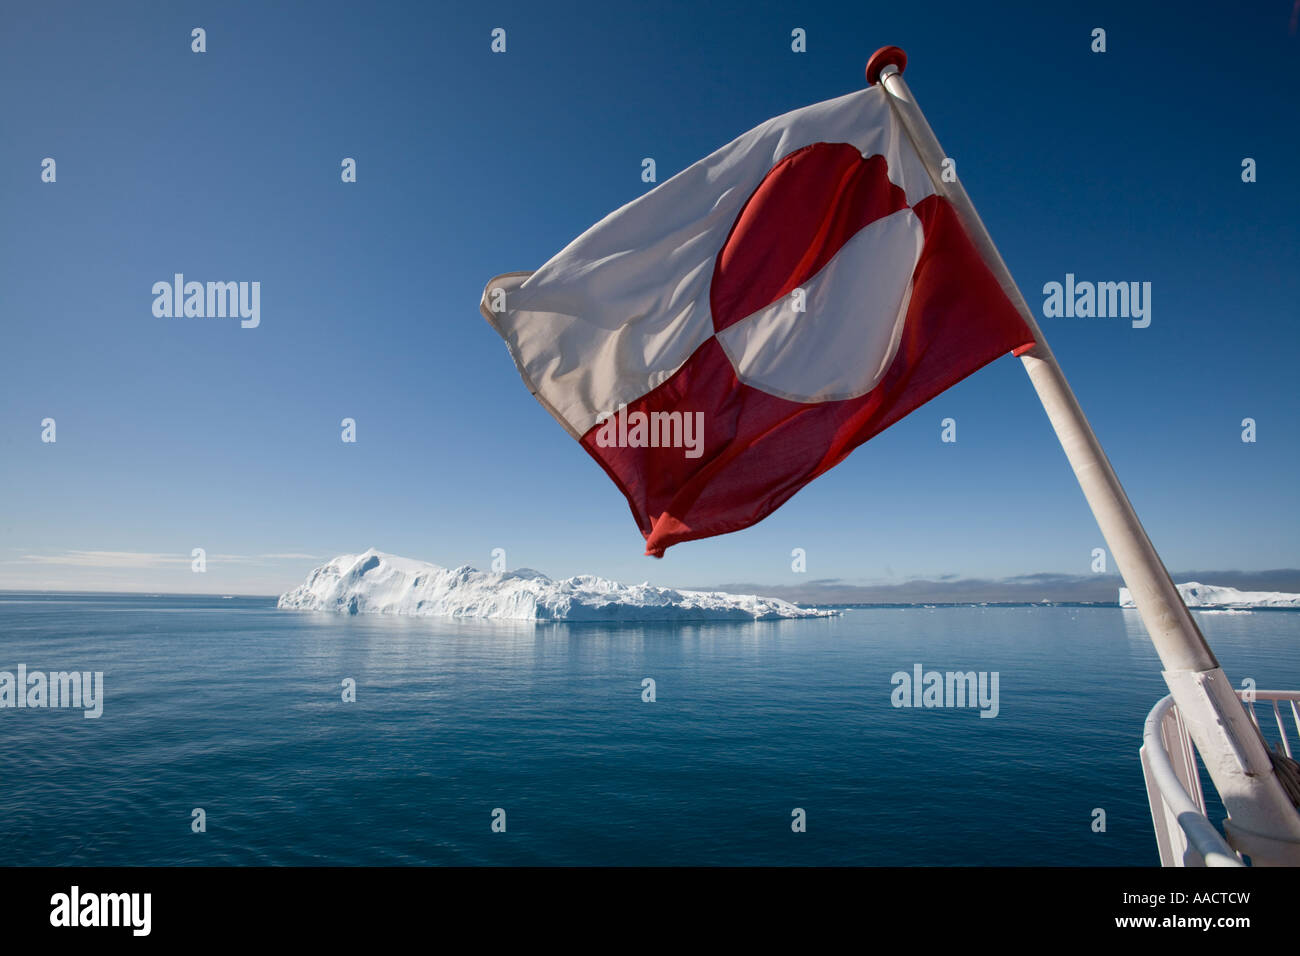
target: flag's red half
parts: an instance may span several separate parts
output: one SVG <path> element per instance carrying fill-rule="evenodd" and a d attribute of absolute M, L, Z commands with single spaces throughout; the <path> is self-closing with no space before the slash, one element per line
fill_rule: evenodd
<path fill-rule="evenodd" d="M 716 336 L 709 337 L 672 376 L 630 404 L 618 417 L 642 413 L 704 413 L 700 456 L 690 458 L 681 447 L 601 447 L 599 424 L 582 435 L 581 442 L 621 489 L 646 540 L 646 553 L 660 557 L 673 544 L 743 529 L 763 519 L 813 479 L 838 463 L 853 449 L 997 357 L 1032 343 L 1033 335 L 982 260 L 947 200 L 932 194 L 911 207 L 925 234 L 896 351 L 879 381 L 867 393 L 843 400 L 793 401 L 743 383 Z M 798 286 L 828 261 L 862 224 L 862 216 L 848 224 L 831 211 L 863 208 L 842 198 L 860 193 L 874 198 L 869 221 L 905 206 L 885 179 L 883 166 L 820 143 L 815 158 L 795 153 L 790 165 L 811 161 L 835 173 L 825 201 L 780 188 L 781 166 L 775 167 L 739 218 L 717 262 L 713 287 L 715 327 L 719 328 Z M 788 239 L 775 245 L 752 240 L 762 228 Z M 736 261 L 748 245 L 758 251 L 751 271 Z M 797 182 L 828 181 L 804 170 L 797 177 Z M 755 297 L 754 282 L 770 286 Z"/>

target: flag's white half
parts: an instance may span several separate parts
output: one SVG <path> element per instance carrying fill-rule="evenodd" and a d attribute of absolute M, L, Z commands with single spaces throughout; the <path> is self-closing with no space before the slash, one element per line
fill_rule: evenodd
<path fill-rule="evenodd" d="M 576 438 L 607 415 L 665 382 L 714 332 L 710 306 L 710 287 L 716 257 L 743 206 L 774 165 L 795 151 L 818 142 L 852 144 L 866 156 L 880 155 L 886 160 L 889 179 L 903 191 L 911 207 L 935 192 L 930 177 L 878 86 L 772 118 L 601 220 L 534 273 L 514 273 L 491 280 L 480 308 L 506 342 L 529 389 Z M 817 325 L 782 323 L 779 303 L 729 328 L 719 337 L 744 381 L 779 395 L 812 402 L 861 394 L 873 386 L 891 359 L 906 308 L 907 282 L 919 251 L 920 229 L 910 211 L 867 228 L 841 251 L 841 257 L 853 247 L 884 257 L 868 272 L 857 273 L 870 261 L 857 255 L 840 267 L 832 260 L 809 285 L 809 296 L 852 297 L 867 339 L 818 341 Z M 821 331 L 852 338 L 855 329 L 827 321 Z M 812 288 L 833 269 L 838 281 Z M 856 298 L 877 278 L 874 295 Z M 867 304 L 880 315 L 865 316 L 861 308 Z M 800 371 L 800 361 L 817 363 Z"/>

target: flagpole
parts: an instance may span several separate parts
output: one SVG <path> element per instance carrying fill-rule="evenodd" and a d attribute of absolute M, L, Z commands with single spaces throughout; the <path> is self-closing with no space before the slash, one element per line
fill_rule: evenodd
<path fill-rule="evenodd" d="M 1018 353 L 1063 448 L 1162 663 L 1163 676 L 1228 813 L 1225 829 L 1231 845 L 1257 865 L 1300 865 L 1300 816 L 1277 780 L 1263 739 L 1241 704 L 1153 546 L 1053 354 L 1035 318 L 960 181 L 945 182 L 940 174 L 946 156 L 902 76 L 907 60 L 901 48 L 890 46 L 873 53 L 865 69 L 869 86 L 879 82 L 928 171 L 937 192 L 951 204 L 991 271 L 1032 332 L 1036 343 Z"/>

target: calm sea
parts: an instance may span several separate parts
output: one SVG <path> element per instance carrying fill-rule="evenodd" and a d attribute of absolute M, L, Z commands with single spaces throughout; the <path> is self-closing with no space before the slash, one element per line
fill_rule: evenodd
<path fill-rule="evenodd" d="M 21 594 L 0 594 L 0 670 L 104 672 L 103 716 L 87 720 L 76 710 L 0 709 L 0 842 L 3 864 L 388 864 L 1155 865 L 1157 860 L 1138 757 L 1143 718 L 1164 691 L 1157 661 L 1134 612 L 1092 607 L 856 608 L 833 620 L 675 626 L 518 625 L 279 612 L 273 599 Z M 1300 688 L 1300 612 L 1197 616 L 1232 680 L 1253 677 L 1260 688 Z M 891 705 L 892 674 L 923 669 L 998 672 L 999 714 L 988 720 L 975 708 L 899 709 Z M 206 814 L 206 833 L 191 832 L 196 807 Z M 794 809 L 804 810 L 807 832 L 792 832 Z M 356 680 L 356 702 L 341 699 L 346 678 Z M 505 810 L 505 832 L 492 832 L 493 810 Z M 655 702 L 642 701 L 644 678 L 655 680 Z M 1095 808 L 1105 810 L 1105 833 L 1092 830 Z"/>

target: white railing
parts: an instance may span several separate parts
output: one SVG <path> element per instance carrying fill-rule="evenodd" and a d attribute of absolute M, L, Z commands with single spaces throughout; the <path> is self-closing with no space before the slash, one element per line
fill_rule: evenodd
<path fill-rule="evenodd" d="M 1157 703 L 1147 718 L 1141 752 L 1141 759 L 1162 866 L 1243 866 L 1243 861 L 1207 817 L 1196 751 L 1172 697 L 1166 696 Z M 1254 723 L 1269 744 L 1280 743 L 1283 752 L 1294 759 L 1289 724 L 1300 746 L 1300 691 L 1237 691 Z M 1270 704 L 1274 721 L 1260 721 L 1256 708 Z"/>

